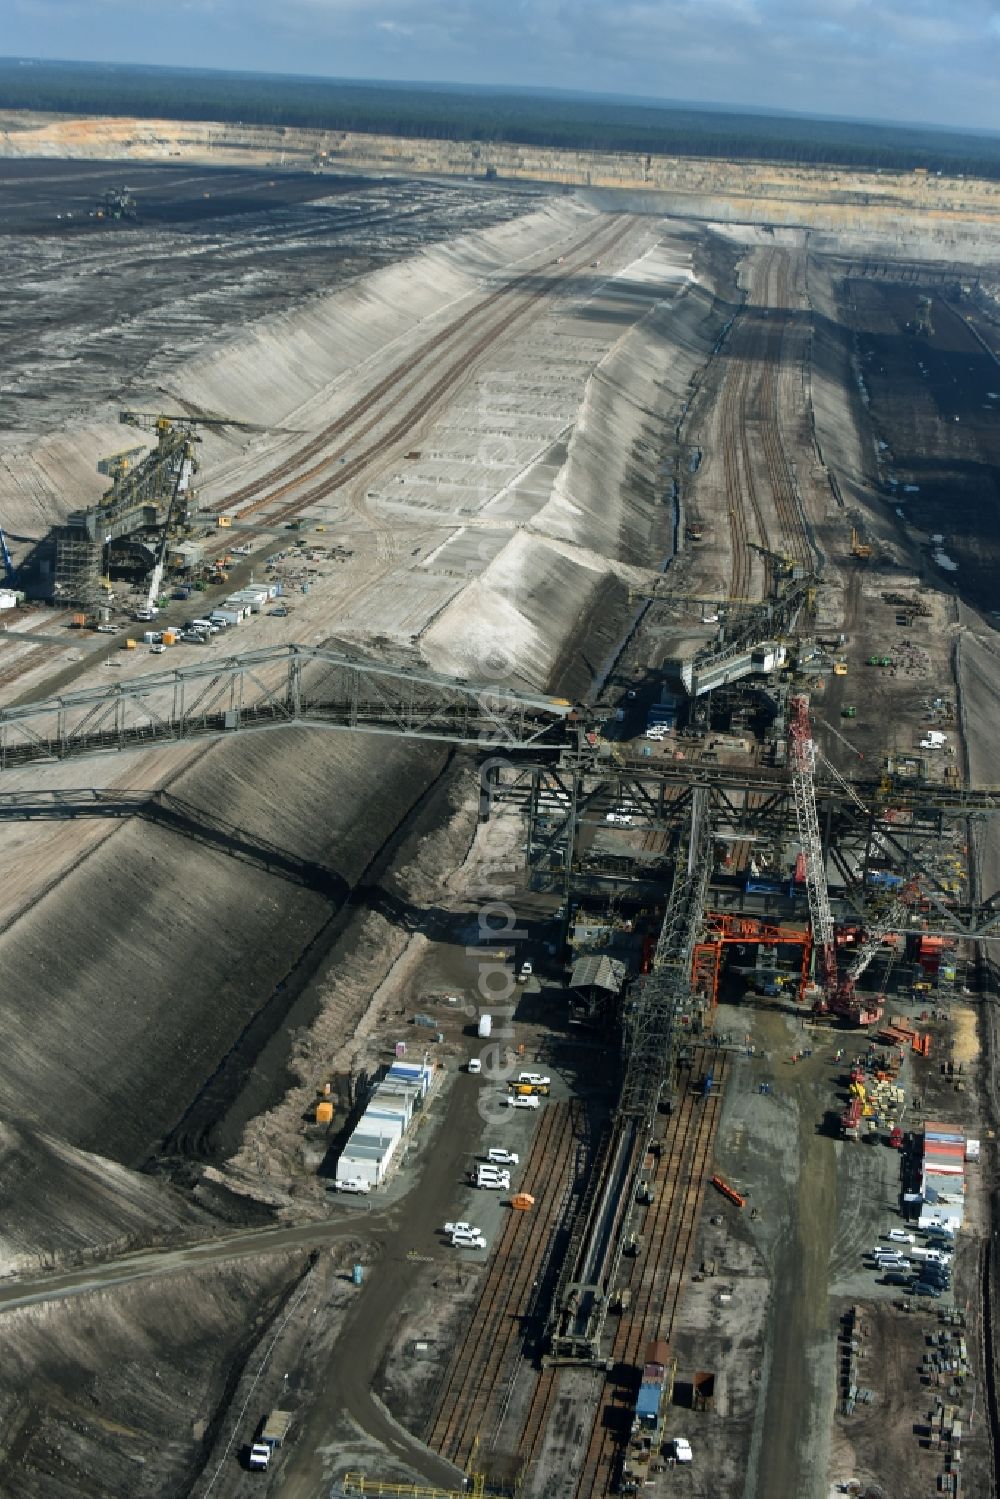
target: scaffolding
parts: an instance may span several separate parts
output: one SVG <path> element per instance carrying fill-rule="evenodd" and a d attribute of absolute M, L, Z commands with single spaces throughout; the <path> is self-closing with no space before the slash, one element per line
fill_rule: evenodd
<path fill-rule="evenodd" d="M 75 526 L 57 527 L 54 533 L 55 550 L 53 580 L 53 600 L 58 605 L 87 610 L 95 606 L 101 595 L 101 543 L 90 536 L 87 531 Z"/>

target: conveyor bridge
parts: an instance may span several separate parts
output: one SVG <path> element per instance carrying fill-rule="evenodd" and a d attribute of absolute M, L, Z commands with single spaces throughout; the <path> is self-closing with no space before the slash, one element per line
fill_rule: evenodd
<path fill-rule="evenodd" d="M 449 678 L 424 670 L 383 664 L 326 648 L 289 645 L 203 662 L 0 711 L 0 769 L 226 737 L 248 729 L 276 729 L 300 726 L 410 737 L 510 751 L 560 745 L 576 710 L 568 700 Z"/>

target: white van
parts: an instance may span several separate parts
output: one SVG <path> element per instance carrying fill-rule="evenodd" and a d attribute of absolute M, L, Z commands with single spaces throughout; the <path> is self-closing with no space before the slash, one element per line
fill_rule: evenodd
<path fill-rule="evenodd" d="M 487 1162 L 503 1166 L 519 1166 L 519 1155 L 503 1147 L 490 1147 L 487 1153 Z"/>
<path fill-rule="evenodd" d="M 505 1179 L 509 1181 L 510 1177 L 509 1170 L 496 1164 L 480 1163 L 477 1167 L 476 1174 L 477 1180 L 490 1179 Z"/>
<path fill-rule="evenodd" d="M 495 1175 L 481 1174 L 477 1176 L 476 1183 L 479 1189 L 508 1191 L 512 1181 L 508 1173 Z"/>
<path fill-rule="evenodd" d="M 507 1101 L 510 1107 L 524 1109 L 538 1109 L 540 1106 L 540 1098 L 536 1095 L 517 1095 L 508 1097 Z"/>

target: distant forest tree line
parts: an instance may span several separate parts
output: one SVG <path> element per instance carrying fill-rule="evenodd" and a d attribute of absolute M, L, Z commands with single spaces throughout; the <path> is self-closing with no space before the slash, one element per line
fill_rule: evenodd
<path fill-rule="evenodd" d="M 198 120 L 486 143 L 501 143 L 604 152 L 693 156 L 897 171 L 924 168 L 931 172 L 1000 178 L 1000 136 L 923 128 L 611 101 L 540 92 L 345 82 L 315 78 L 115 65 L 56 63 L 0 59 L 0 108 L 56 113 Z"/>

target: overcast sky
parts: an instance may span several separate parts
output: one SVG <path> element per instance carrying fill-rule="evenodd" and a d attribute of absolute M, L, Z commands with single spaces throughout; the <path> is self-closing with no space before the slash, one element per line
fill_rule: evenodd
<path fill-rule="evenodd" d="M 316 74 L 331 77 L 542 86 L 737 106 L 777 107 L 818 114 L 1000 128 L 1000 0 L 656 0 L 318 0 L 0 0 L 0 53 L 16 56 L 166 64 Z"/>

